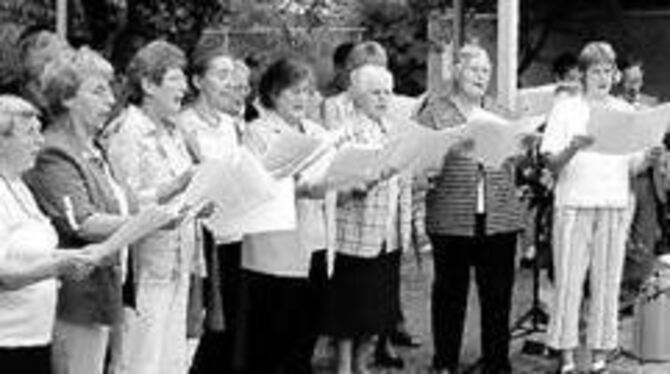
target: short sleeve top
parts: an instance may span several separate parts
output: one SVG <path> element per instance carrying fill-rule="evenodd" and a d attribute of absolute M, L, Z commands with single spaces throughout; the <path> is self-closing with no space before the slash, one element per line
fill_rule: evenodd
<path fill-rule="evenodd" d="M 560 172 L 557 177 L 555 192 L 555 202 L 556 206 L 626 208 L 630 202 L 630 179 L 629 174 L 631 155 L 608 155 L 591 152 L 587 149 L 577 153 Z M 590 104 L 582 97 L 577 96 L 559 100 L 555 105 L 549 115 L 547 125 L 541 147 L 542 152 L 554 154 L 566 149 L 574 135 L 587 135 L 587 127 L 590 116 Z M 631 106 L 621 100 L 611 97 L 601 104 L 621 110 L 634 110 Z"/>
<path fill-rule="evenodd" d="M 56 232 L 48 220 L 39 210 L 31 194 L 21 180 L 9 180 L 2 177 L 0 181 L 0 262 L 9 262 L 18 266 L 50 255 L 57 245 L 58 240 Z M 11 291 L 0 290 L 0 347 L 25 347 L 47 345 L 51 340 L 56 308 L 56 280 L 49 279 Z"/>

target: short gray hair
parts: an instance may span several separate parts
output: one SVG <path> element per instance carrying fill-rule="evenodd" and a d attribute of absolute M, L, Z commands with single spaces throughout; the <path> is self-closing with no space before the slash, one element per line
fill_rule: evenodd
<path fill-rule="evenodd" d="M 456 54 L 456 59 L 455 63 L 458 65 L 466 63 L 472 59 L 479 57 L 485 57 L 490 63 L 490 57 L 488 53 L 484 48 L 477 44 L 473 43 L 469 43 L 464 45 L 460 48 Z"/>
<path fill-rule="evenodd" d="M 350 77 L 351 83 L 349 89 L 351 93 L 355 95 L 359 94 L 367 89 L 367 85 L 370 80 L 377 79 L 383 79 L 389 82 L 392 90 L 394 81 L 392 73 L 385 67 L 371 64 L 367 64 L 360 67 L 351 72 Z"/>
<path fill-rule="evenodd" d="M 380 43 L 373 41 L 367 41 L 355 45 L 349 54 L 347 61 L 347 66 L 350 71 L 352 71 L 364 65 L 373 64 L 385 67 L 388 65 L 388 56 L 386 51 Z"/>

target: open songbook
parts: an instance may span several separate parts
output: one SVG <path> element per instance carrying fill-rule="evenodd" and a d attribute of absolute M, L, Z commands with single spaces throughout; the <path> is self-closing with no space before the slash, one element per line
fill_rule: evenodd
<path fill-rule="evenodd" d="M 331 143 L 329 147 L 309 155 L 310 159 L 295 164 L 320 165 L 318 175 L 311 175 L 311 182 L 324 184 L 331 189 L 343 189 L 373 181 L 383 175 L 388 176 L 394 173 L 404 173 L 408 175 L 418 175 L 441 168 L 448 153 L 454 146 L 466 140 L 471 141 L 473 146 L 463 154 L 494 168 L 500 168 L 504 162 L 513 156 L 522 153 L 521 142 L 524 135 L 534 132 L 544 121 L 544 117 L 540 116 L 529 117 L 514 121 L 509 121 L 493 115 L 480 117 L 460 126 L 439 130 L 431 129 L 410 121 L 392 131 L 384 147 L 373 148 L 345 142 L 342 146 L 336 146 Z"/>
<path fill-rule="evenodd" d="M 440 169 L 443 165 L 444 159 L 452 147 L 467 140 L 472 141 L 472 147 L 462 155 L 481 162 L 490 167 L 499 168 L 509 158 L 520 153 L 521 140 L 525 135 L 533 133 L 545 121 L 543 116 L 526 117 L 515 121 L 509 121 L 493 115 L 478 117 L 462 125 L 440 130 L 431 129 L 411 122 L 394 133 L 382 159 L 388 166 L 397 170 L 407 170 L 414 174 L 420 174 L 428 170 Z"/>
<path fill-rule="evenodd" d="M 589 151 L 606 154 L 621 155 L 639 152 L 661 144 L 670 123 L 670 104 L 665 104 L 657 107 L 635 111 L 626 111 L 602 107 L 595 107 L 591 109 L 589 122 L 587 126 L 588 134 L 594 137 L 594 144 L 588 148 Z"/>
<path fill-rule="evenodd" d="M 271 174 L 277 178 L 281 178 L 299 173 L 311 165 L 326 153 L 334 145 L 330 142 L 297 132 L 291 131 L 280 134 L 279 137 L 262 157 L 262 162 L 265 167 Z"/>
<path fill-rule="evenodd" d="M 465 137 L 472 139 L 474 144 L 473 149 L 467 155 L 471 158 L 480 162 L 487 166 L 497 169 L 501 168 L 504 162 L 514 156 L 522 153 L 521 143 L 524 136 L 534 132 L 541 124 L 544 120 L 542 116 L 537 116 L 524 118 L 514 121 L 510 121 L 500 118 L 491 116 L 491 118 L 476 118 L 465 125 Z"/>

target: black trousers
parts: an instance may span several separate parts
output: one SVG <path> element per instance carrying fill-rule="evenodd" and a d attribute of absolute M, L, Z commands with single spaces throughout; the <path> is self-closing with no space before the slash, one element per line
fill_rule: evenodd
<path fill-rule="evenodd" d="M 458 369 L 461 346 L 468 299 L 471 269 L 475 269 L 475 276 L 481 308 L 481 339 L 484 367 L 484 373 L 501 373 L 510 372 L 509 352 L 510 330 L 510 310 L 515 268 L 514 261 L 517 237 L 515 233 L 508 233 L 488 236 L 481 234 L 469 237 L 429 235 L 433 246 L 435 275 L 432 293 L 432 329 L 435 348 L 434 367 L 440 369 L 446 368 L 453 372 Z"/>
<path fill-rule="evenodd" d="M 51 350 L 50 346 L 41 346 L 37 347 L 24 347 L 12 348 L 0 347 L 0 373 L 19 373 L 42 374 L 51 374 Z"/>
<path fill-rule="evenodd" d="M 207 300 L 212 298 L 214 293 L 218 293 L 222 303 L 223 310 L 208 309 L 206 313 L 222 313 L 225 326 L 225 331 L 214 330 L 206 324 L 190 369 L 189 374 L 210 374 L 233 373 L 234 345 L 236 332 L 241 278 L 241 242 L 220 245 L 216 245 L 211 234 L 206 230 L 204 236 L 205 254 L 209 277 L 218 277 L 218 289 L 212 286 L 211 279 L 205 280 L 205 292 L 206 304 L 209 308 Z M 211 270 L 215 268 L 219 270 L 215 275 Z M 212 261 L 218 261 L 217 266 L 213 266 Z M 213 256 L 213 251 L 216 251 L 217 256 Z"/>
<path fill-rule="evenodd" d="M 326 251 L 318 251 L 312 255 L 309 278 L 297 278 L 279 277 L 246 270 L 242 271 L 240 304 L 238 312 L 238 328 L 236 332 L 234 372 L 246 374 L 311 374 L 313 352 L 319 335 L 327 280 Z"/>

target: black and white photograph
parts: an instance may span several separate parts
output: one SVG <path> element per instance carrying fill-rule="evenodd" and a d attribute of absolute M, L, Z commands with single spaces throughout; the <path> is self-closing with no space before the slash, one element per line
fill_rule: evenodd
<path fill-rule="evenodd" d="M 0 374 L 670 374 L 670 0 L 0 0 Z"/>

